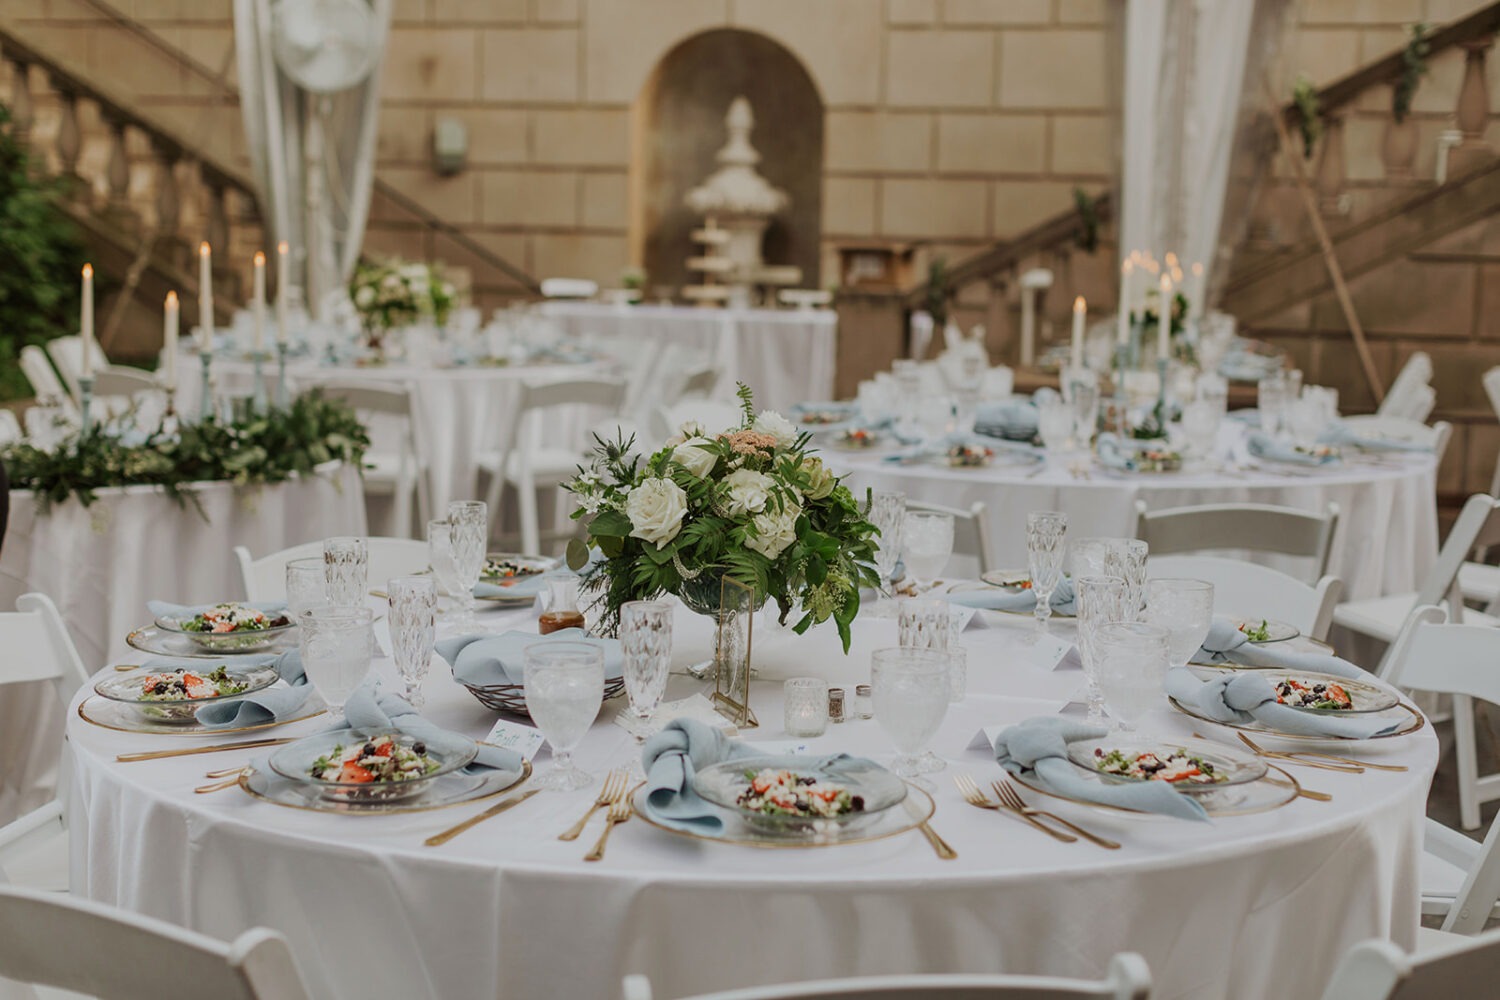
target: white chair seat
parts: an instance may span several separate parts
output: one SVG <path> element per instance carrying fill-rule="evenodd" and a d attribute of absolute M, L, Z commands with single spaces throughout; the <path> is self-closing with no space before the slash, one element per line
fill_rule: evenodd
<path fill-rule="evenodd" d="M 1416 605 L 1417 595 L 1413 592 L 1376 598 L 1345 602 L 1334 609 L 1333 623 L 1389 643 L 1393 642 L 1400 631 L 1406 617 Z M 1476 625 L 1500 626 L 1500 619 L 1481 611 L 1465 609 L 1463 624 Z"/>
<path fill-rule="evenodd" d="M 1462 886 L 1468 872 L 1463 868 L 1424 850 L 1420 864 L 1420 882 L 1422 901 L 1423 914 L 1442 914 L 1446 913 Z"/>
<path fill-rule="evenodd" d="M 1464 599 L 1487 605 L 1500 598 L 1500 566 L 1474 562 L 1466 562 L 1459 568 L 1458 583 Z"/>
<path fill-rule="evenodd" d="M 409 489 L 417 477 L 421 475 L 421 468 L 413 469 L 396 453 L 367 452 L 363 460 L 366 467 L 363 471 L 366 493 L 387 494 L 402 489 Z"/>
<path fill-rule="evenodd" d="M 57 823 L 54 830 L 48 835 L 34 843 L 21 845 L 6 857 L 0 879 L 21 887 L 46 891 L 67 892 L 70 888 L 68 834 Z"/>

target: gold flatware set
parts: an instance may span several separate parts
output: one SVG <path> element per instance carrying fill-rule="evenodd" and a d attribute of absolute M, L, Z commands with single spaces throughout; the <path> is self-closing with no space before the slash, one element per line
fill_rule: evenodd
<path fill-rule="evenodd" d="M 999 781 L 991 783 L 998 801 L 989 797 L 972 777 L 966 774 L 954 775 L 954 782 L 965 801 L 978 808 L 1009 813 L 1061 842 L 1074 843 L 1080 837 L 1106 849 L 1120 849 L 1120 844 L 1092 833 L 1056 814 L 1027 806 L 1009 782 Z M 1043 819 L 1049 820 L 1071 832 L 1056 829 L 1044 823 Z"/>

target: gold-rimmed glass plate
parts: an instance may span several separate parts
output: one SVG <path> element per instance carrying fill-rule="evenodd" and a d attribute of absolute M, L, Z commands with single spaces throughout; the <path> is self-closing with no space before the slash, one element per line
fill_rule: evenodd
<path fill-rule="evenodd" d="M 205 649 L 187 633 L 170 631 L 153 624 L 133 629 L 126 637 L 127 644 L 133 648 L 149 654 L 168 657 L 223 660 L 242 653 L 246 655 L 260 655 L 275 654 L 297 648 L 297 630 L 293 628 L 278 630 L 262 645 L 257 648 L 238 651 L 229 651 Z"/>
<path fill-rule="evenodd" d="M 1274 810 L 1295 800 L 1302 788 L 1292 774 L 1273 765 L 1268 765 L 1265 777 L 1255 781 L 1216 788 L 1193 797 L 1212 818 L 1255 814 Z M 1017 784 L 1036 793 L 1084 807 L 1107 816 L 1151 821 L 1174 822 L 1180 821 L 1179 817 L 1106 804 L 1064 794 L 1044 786 L 1033 773 L 1028 775 L 1010 774 Z M 1101 774 L 1095 779 L 1103 783 L 1105 779 Z"/>
<path fill-rule="evenodd" d="M 641 783 L 632 793 L 632 802 L 636 816 L 646 824 L 675 835 L 695 840 L 765 849 L 805 849 L 844 846 L 888 839 L 915 830 L 935 814 L 935 803 L 930 793 L 910 784 L 903 805 L 884 811 L 877 822 L 862 827 L 853 832 L 835 828 L 816 835 L 791 835 L 771 832 L 746 825 L 727 810 L 723 810 L 724 822 L 719 832 L 695 830 L 669 824 L 653 818 L 647 805 L 645 784 Z"/>
<path fill-rule="evenodd" d="M 237 786 L 252 797 L 281 807 L 308 811 L 356 816 L 378 816 L 436 811 L 485 800 L 523 785 L 532 776 L 532 765 L 524 761 L 520 775 L 488 768 L 476 775 L 458 771 L 436 778 L 418 795 L 403 799 L 366 802 L 337 801 L 323 797 L 307 785 L 258 768 L 241 775 Z"/>
<path fill-rule="evenodd" d="M 96 694 L 79 703 L 76 713 L 85 721 L 98 727 L 115 731 L 155 735 L 198 736 L 243 733 L 265 730 L 315 717 L 324 714 L 326 706 L 315 690 L 309 696 L 302 708 L 289 719 L 235 727 L 207 727 L 195 721 L 169 724 L 144 721 L 130 705 L 111 701 Z"/>
<path fill-rule="evenodd" d="M 1172 707 L 1183 714 L 1207 724 L 1238 730 L 1257 735 L 1272 736 L 1279 739 L 1318 744 L 1345 744 L 1400 737 L 1419 731 L 1426 725 L 1425 717 L 1415 708 L 1403 701 L 1383 712 L 1371 713 L 1360 717 L 1366 719 L 1378 719 L 1389 718 L 1400 726 L 1396 730 L 1365 738 L 1321 734 L 1315 735 L 1291 733 L 1269 727 L 1257 720 L 1250 723 L 1225 722 L 1210 718 L 1189 706 L 1185 706 L 1169 695 L 1167 699 Z"/>
<path fill-rule="evenodd" d="M 1292 624 L 1272 619 L 1249 617 L 1236 617 L 1232 619 L 1237 627 L 1243 632 L 1260 628 L 1263 623 L 1267 633 L 1266 638 L 1250 638 L 1250 642 L 1260 644 L 1287 641 L 1301 636 L 1301 630 Z"/>

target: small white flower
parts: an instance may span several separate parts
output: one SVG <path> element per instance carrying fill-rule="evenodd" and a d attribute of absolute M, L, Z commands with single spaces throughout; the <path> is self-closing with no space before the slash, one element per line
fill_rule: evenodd
<path fill-rule="evenodd" d="M 367 285 L 359 288 L 356 293 L 355 298 L 355 302 L 358 307 L 363 309 L 367 309 L 374 303 L 375 297 L 375 290 L 371 287 Z"/>
<path fill-rule="evenodd" d="M 669 478 L 648 478 L 629 492 L 624 510 L 632 525 L 631 535 L 660 546 L 674 539 L 680 531 L 687 509 L 686 492 Z"/>
<path fill-rule="evenodd" d="M 741 468 L 730 473 L 724 480 L 729 489 L 727 504 L 728 513 L 733 516 L 759 512 L 764 509 L 774 482 L 770 477 L 757 471 Z"/>
<path fill-rule="evenodd" d="M 754 537 L 748 537 L 745 542 L 746 547 L 758 552 L 773 560 L 778 558 L 784 550 L 796 540 L 795 528 L 796 522 L 802 511 L 797 505 L 787 504 L 781 512 L 767 511 L 756 516 L 752 522 L 758 534 Z"/>
<path fill-rule="evenodd" d="M 698 478 L 703 478 L 713 469 L 718 457 L 715 452 L 705 447 L 711 444 L 706 438 L 694 436 L 675 446 L 671 458 Z"/>
<path fill-rule="evenodd" d="M 794 425 L 786 418 L 777 412 L 769 410 L 763 410 L 755 419 L 752 425 L 753 430 L 773 436 L 776 440 L 778 446 L 783 448 L 791 446 L 795 441 L 798 433 Z"/>

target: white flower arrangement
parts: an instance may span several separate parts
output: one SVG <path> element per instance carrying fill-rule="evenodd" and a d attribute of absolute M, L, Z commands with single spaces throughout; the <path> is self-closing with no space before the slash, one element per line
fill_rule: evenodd
<path fill-rule="evenodd" d="M 442 327 L 454 305 L 456 293 L 453 284 L 444 278 L 438 265 L 392 259 L 383 261 L 360 260 L 350 284 L 350 294 L 363 326 L 377 335 L 428 317 Z"/>

